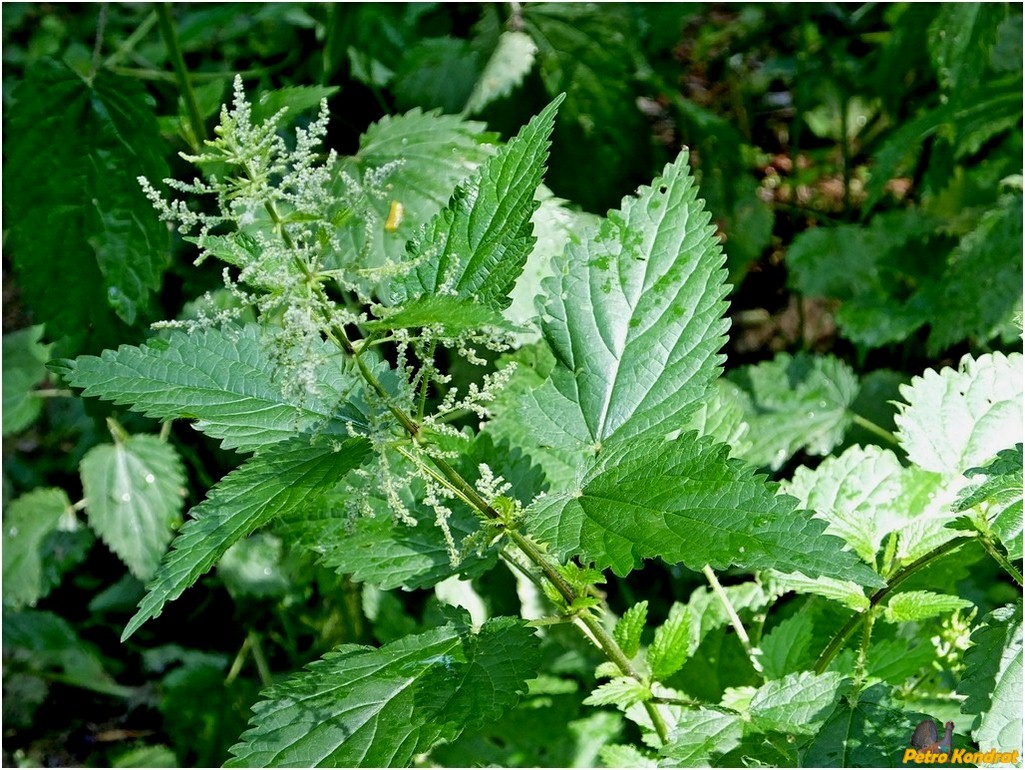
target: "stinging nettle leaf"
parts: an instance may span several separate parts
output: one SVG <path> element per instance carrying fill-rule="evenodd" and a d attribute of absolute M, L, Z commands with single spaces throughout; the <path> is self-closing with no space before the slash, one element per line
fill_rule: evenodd
<path fill-rule="evenodd" d="M 263 700 L 255 706 L 250 728 L 232 749 L 234 757 L 226 766 L 242 767 L 301 766 L 310 767 L 405 766 L 439 740 L 452 740 L 463 731 L 496 719 L 519 699 L 539 660 L 537 639 L 521 620 L 509 618 L 490 619 L 476 634 L 452 624 L 376 648 L 343 645 L 292 678 L 265 691 Z"/>
<path fill-rule="evenodd" d="M 1000 451 L 1009 448 L 1023 440 L 1023 375 L 1021 354 L 993 353 L 974 358 L 968 354 L 962 359 L 957 370 L 946 367 L 940 371 L 929 370 L 899 390 L 907 403 L 899 405 L 895 421 L 898 427 L 897 437 L 911 461 L 922 468 L 962 481 L 962 475 L 968 468 L 985 463 Z"/>
<path fill-rule="evenodd" d="M 656 629 L 653 641 L 647 652 L 647 660 L 652 677 L 657 681 L 664 681 L 683 666 L 688 657 L 690 645 L 690 615 L 687 606 L 679 603 L 674 603 L 665 622 Z"/>
<path fill-rule="evenodd" d="M 723 319 L 726 274 L 722 252 L 690 174 L 686 152 L 649 185 L 627 199 L 582 242 L 570 242 L 555 277 L 543 282 L 542 331 L 558 361 L 548 381 L 527 398 L 520 414 L 525 424 L 537 429 L 537 439 L 542 444 L 592 453 L 614 436 L 620 441 L 643 435 L 664 435 L 683 426 L 688 415 L 698 407 L 721 368 L 721 349 L 729 323 Z"/>
<path fill-rule="evenodd" d="M 537 205 L 534 196 L 540 183 L 548 154 L 549 140 L 561 96 L 550 104 L 467 180 L 457 187 L 448 205 L 415 234 L 407 246 L 408 260 L 414 263 L 410 274 L 392 284 L 392 304 L 439 294 L 451 294 L 500 309 L 510 304 L 508 296 L 534 244 L 530 220 Z"/>
<path fill-rule="evenodd" d="M 506 30 L 501 33 L 496 46 L 484 68 L 464 108 L 466 114 L 476 114 L 488 104 L 509 94 L 520 84 L 532 68 L 537 47 L 528 35 L 520 31 Z"/>
<path fill-rule="evenodd" d="M 44 330 L 44 325 L 38 325 L 3 335 L 2 346 L 3 356 L 2 403 L 2 433 L 6 436 L 28 427 L 40 413 L 43 401 L 31 394 L 32 389 L 46 377 L 46 364 L 51 346 L 39 343 Z"/>
<path fill-rule="evenodd" d="M 1023 549 L 1023 446 L 1020 442 L 1014 448 L 1001 451 L 992 462 L 983 467 L 967 469 L 965 475 L 971 478 L 982 476 L 984 480 L 962 490 L 954 506 L 954 510 L 960 512 L 975 506 L 986 505 L 986 514 L 993 532 L 1000 539 L 1012 560 L 1022 559 Z"/>
<path fill-rule="evenodd" d="M 941 615 L 948 616 L 958 610 L 973 606 L 971 601 L 954 596 L 940 594 L 929 591 L 907 591 L 893 596 L 888 601 L 883 614 L 884 619 L 888 622 L 896 623 L 921 620 Z"/>
<path fill-rule="evenodd" d="M 176 331 L 166 340 L 155 340 L 138 347 L 126 346 L 104 352 L 100 357 L 81 356 L 64 375 L 72 386 L 83 388 L 83 395 L 102 397 L 157 419 L 176 418 L 195 419 L 195 429 L 221 440 L 224 448 L 248 451 L 292 437 L 298 432 L 322 430 L 340 437 L 347 436 L 342 407 L 361 388 L 358 376 L 342 363 L 341 355 L 323 342 L 324 365 L 318 368 L 318 393 L 307 393 L 301 398 L 286 398 L 275 376 L 275 365 L 259 326 L 251 323 L 235 335 L 211 328 L 191 335 Z"/>
<path fill-rule="evenodd" d="M 160 566 L 136 614 L 127 625 L 121 639 L 127 639 L 147 620 L 160 614 L 165 603 L 176 599 L 218 560 L 231 545 L 277 517 L 286 516 L 301 507 L 314 508 L 347 472 L 361 465 L 371 453 L 370 442 L 361 438 L 351 438 L 311 447 L 309 436 L 300 436 L 285 442 L 267 447 L 219 482 L 209 493 L 207 498 L 191 512 L 192 518 L 186 522 L 172 544 L 172 549 Z"/>
<path fill-rule="evenodd" d="M 839 673 L 831 672 L 820 674 L 804 671 L 766 682 L 755 694 L 750 705 L 751 721 L 762 729 L 801 735 L 813 735 L 821 725 L 831 716 L 840 697 L 848 689 L 850 681 Z"/>
<path fill-rule="evenodd" d="M 63 517 L 73 509 L 65 491 L 57 488 L 44 488 L 34 490 L 14 500 L 6 510 L 3 520 L 2 549 L 3 605 L 17 607 L 32 605 L 47 594 L 53 586 L 45 574 L 42 547 L 46 538 L 60 526 Z"/>
<path fill-rule="evenodd" d="M 624 576 L 644 558 L 658 557 L 699 571 L 707 564 L 718 570 L 733 566 L 750 569 L 777 569 L 851 580 L 870 586 L 882 585 L 880 579 L 851 552 L 842 550 L 842 540 L 823 534 L 826 523 L 796 509 L 794 498 L 774 494 L 774 489 L 743 462 L 727 458 L 727 448 L 691 434 L 669 443 L 651 438 L 610 445 L 584 472 L 578 487 L 538 498 L 526 512 L 527 527 L 561 556 L 576 555 Z"/>
<path fill-rule="evenodd" d="M 629 608 L 617 622 L 613 634 L 616 641 L 620 646 L 627 657 L 632 658 L 639 651 L 641 636 L 645 626 L 647 617 L 648 602 L 646 600 L 638 603 Z"/>
<path fill-rule="evenodd" d="M 185 474 L 181 461 L 173 447 L 154 436 L 139 435 L 129 437 L 112 445 L 100 445 L 90 450 L 81 461 L 80 468 L 90 525 L 140 580 L 147 580 L 152 577 L 181 518 Z"/>

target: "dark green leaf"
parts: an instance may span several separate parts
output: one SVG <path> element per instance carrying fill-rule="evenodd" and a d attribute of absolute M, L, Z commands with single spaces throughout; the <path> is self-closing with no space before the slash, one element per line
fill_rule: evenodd
<path fill-rule="evenodd" d="M 257 705 L 250 728 L 232 750 L 235 757 L 227 766 L 385 767 L 406 765 L 440 739 L 452 740 L 463 730 L 497 718 L 520 698 L 537 662 L 537 640 L 521 621 L 509 618 L 490 619 L 476 634 L 450 624 L 420 635 L 407 637 L 377 649 L 345 644 L 285 682 L 271 688 Z"/>
<path fill-rule="evenodd" d="M 231 545 L 277 517 L 285 516 L 300 508 L 315 510 L 327 493 L 346 473 L 362 464 L 370 453 L 370 444 L 364 439 L 348 439 L 311 446 L 309 437 L 300 436 L 261 451 L 241 467 L 227 476 L 211 490 L 206 500 L 190 512 L 192 516 L 172 543 L 172 550 L 159 568 L 138 611 L 125 628 L 123 638 L 130 636 L 147 620 L 160 614 L 165 603 L 175 599 L 215 563 Z"/>

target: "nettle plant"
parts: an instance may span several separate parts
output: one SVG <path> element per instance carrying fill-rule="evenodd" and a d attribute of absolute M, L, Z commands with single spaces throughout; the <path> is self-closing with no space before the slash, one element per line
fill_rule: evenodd
<path fill-rule="evenodd" d="M 190 316 L 171 321 L 148 343 L 54 365 L 74 387 L 161 420 L 180 419 L 250 458 L 214 486 L 178 532 L 123 636 L 129 637 L 214 566 L 229 548 L 262 527 L 365 586 L 367 602 L 383 590 L 429 588 L 507 568 L 516 578 L 519 614 L 489 617 L 445 606 L 418 630 L 377 648 L 346 644 L 265 691 L 229 765 L 406 765 L 454 745 L 463 731 L 511 738 L 517 718 L 547 695 L 576 689 L 544 651 L 573 628 L 601 655 L 583 703 L 611 716 L 587 722 L 587 739 L 610 765 L 897 764 L 915 725 L 938 712 L 915 707 L 922 692 L 950 697 L 952 687 L 965 696 L 955 744 L 1020 746 L 1021 604 L 1009 605 L 979 620 L 938 574 L 972 546 L 1021 582 L 1021 358 L 993 353 L 917 379 L 904 389 L 894 450 L 857 446 L 795 475 L 782 492 L 743 458 L 789 398 L 810 420 L 819 454 L 838 445 L 854 375 L 835 359 L 781 359 L 747 371 L 748 392 L 721 378 L 727 320 L 724 256 L 688 168 L 686 153 L 604 219 L 571 213 L 540 186 L 559 98 L 497 150 L 475 123 L 416 111 L 372 126 L 352 159 L 317 153 L 328 123 L 327 109 L 286 143 L 280 115 L 256 124 L 239 80 L 232 109 L 223 109 L 216 137 L 192 160 L 205 173 L 191 182 L 165 180 L 176 200 L 141 180 L 162 215 L 197 245 L 201 260 L 223 260 L 224 292 L 196 303 Z M 605 601 L 606 570 L 625 577 L 653 558 L 703 575 L 708 585 L 651 624 L 644 599 L 616 619 Z M 708 670 L 686 666 L 705 645 L 720 645 L 723 666 L 744 670 L 747 683 L 709 696 Z"/>

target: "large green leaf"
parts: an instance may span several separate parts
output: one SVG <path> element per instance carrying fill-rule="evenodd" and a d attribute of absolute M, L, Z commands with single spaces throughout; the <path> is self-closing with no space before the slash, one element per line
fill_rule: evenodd
<path fill-rule="evenodd" d="M 1022 692 L 1023 682 L 1022 605 L 1018 603 L 994 610 L 972 634 L 973 645 L 965 655 L 966 670 L 956 690 L 966 697 L 961 711 L 976 717 L 972 727 L 972 735 L 983 751 L 996 747 L 1005 750 L 1022 746 Z"/>
<path fill-rule="evenodd" d="M 620 441 L 643 435 L 662 435 L 682 427 L 688 415 L 698 407 L 719 370 L 727 322 L 722 319 L 726 289 L 722 253 L 696 191 L 685 152 L 636 197 L 627 198 L 583 243 L 571 241 L 556 277 L 545 281 L 542 330 L 558 361 L 548 381 L 526 399 L 520 419 L 535 432 L 538 443 L 592 454 L 613 437 Z"/>
<path fill-rule="evenodd" d="M 968 469 L 965 475 L 972 479 L 982 476 L 984 480 L 964 489 L 956 502 L 955 510 L 959 512 L 975 506 L 983 505 L 992 530 L 1004 545 L 1010 558 L 1014 560 L 1021 559 L 1023 554 L 1022 521 L 1023 517 L 1023 447 L 1020 442 L 1013 448 L 999 452 L 995 460 L 984 467 Z"/>
<path fill-rule="evenodd" d="M 378 649 L 349 645 L 341 646 L 301 673 L 266 691 L 264 700 L 256 705 L 251 727 L 232 750 L 234 757 L 227 766 L 381 767 L 410 765 L 414 757 L 442 739 L 452 740 L 466 727 L 475 727 L 495 719 L 520 698 L 538 663 L 537 640 L 521 620 L 499 617 L 487 622 L 476 634 L 452 623 L 417 636 L 409 636 Z"/>
<path fill-rule="evenodd" d="M 814 510 L 819 517 L 829 522 L 828 532 L 842 538 L 869 564 L 875 564 L 876 556 L 886 535 L 898 529 L 912 517 L 912 513 L 897 506 L 903 487 L 903 469 L 897 457 L 890 451 L 870 446 L 865 448 L 852 447 L 838 457 L 828 458 L 813 470 L 802 466 L 796 470 L 791 481 L 783 486 L 785 490 L 796 497 L 802 505 Z"/>
<path fill-rule="evenodd" d="M 660 754 L 674 760 L 672 766 L 691 767 L 710 767 L 714 758 L 726 753 L 739 744 L 744 732 L 744 718 L 740 715 L 703 708 L 683 712 L 666 745 L 660 748 Z"/>
<path fill-rule="evenodd" d="M 191 511 L 192 515 L 173 542 L 172 549 L 159 568 L 138 611 L 125 628 L 123 638 L 130 636 L 147 620 L 160 614 L 165 603 L 175 599 L 205 572 L 212 567 L 231 545 L 277 517 L 285 516 L 303 507 L 314 510 L 332 487 L 349 471 L 361 465 L 372 451 L 366 439 L 353 438 L 311 445 L 308 437 L 300 436 L 279 444 L 266 447 L 241 467 L 224 478 L 211 490 L 206 500 Z"/>
<path fill-rule="evenodd" d="M 750 703 L 750 711 L 753 724 L 763 731 L 776 731 L 796 735 L 813 735 L 831 715 L 839 699 L 851 682 L 834 671 L 818 674 L 806 671 L 787 675 L 780 679 L 770 680 L 757 690 Z"/>
<path fill-rule="evenodd" d="M 532 68 L 537 47 L 527 34 L 513 30 L 505 30 L 499 36 L 496 45 L 466 103 L 464 110 L 467 114 L 473 114 L 478 112 L 491 102 L 506 96 L 520 84 Z"/>
<path fill-rule="evenodd" d="M 86 454 L 80 465 L 90 525 L 140 580 L 147 580 L 153 575 L 181 519 L 185 478 L 184 469 L 175 449 L 155 436 L 137 435 L 111 444 L 96 446 Z"/>
<path fill-rule="evenodd" d="M 866 585 L 880 585 L 879 579 L 850 552 L 841 550 L 842 541 L 822 533 L 827 524 L 795 508 L 795 499 L 779 494 L 742 462 L 727 458 L 727 448 L 689 434 L 677 441 L 641 439 L 609 446 L 586 470 L 577 488 L 540 497 L 526 512 L 529 529 L 561 555 L 576 555 L 623 576 L 643 559 L 657 557 L 698 570 L 708 563 L 714 568 L 777 569 L 858 581 Z"/>
<path fill-rule="evenodd" d="M 412 237 L 408 245 L 408 258 L 413 264 L 411 272 L 393 285 L 391 299 L 395 304 L 438 294 L 451 294 L 498 308 L 505 308 L 510 302 L 508 296 L 534 244 L 530 219 L 537 206 L 534 197 L 541 180 L 548 154 L 548 139 L 561 98 L 557 98 L 491 158 L 468 180 L 458 186 L 447 206 Z"/>
<path fill-rule="evenodd" d="M 235 333 L 211 329 L 192 334 L 172 332 L 168 340 L 155 340 L 138 347 L 125 346 L 103 352 L 102 357 L 84 356 L 72 362 L 65 376 L 71 385 L 83 388 L 83 396 L 99 396 L 158 419 L 175 418 L 195 419 L 195 428 L 222 441 L 224 447 L 250 451 L 291 437 L 298 432 L 322 430 L 338 436 L 347 436 L 343 406 L 359 388 L 360 379 L 339 354 L 323 342 L 324 364 L 318 368 L 317 391 L 286 399 L 271 354 L 271 345 L 255 323 Z"/>
<path fill-rule="evenodd" d="M 14 500 L 6 510 L 3 520 L 2 547 L 3 604 L 18 607 L 28 604 L 33 604 L 48 593 L 54 584 L 45 573 L 43 545 L 49 535 L 57 530 L 63 519 L 71 510 L 71 503 L 63 490 L 56 488 L 45 488 L 34 490 Z"/>
<path fill-rule="evenodd" d="M 977 359 L 965 355 L 956 371 L 947 367 L 940 371 L 929 370 L 900 389 L 906 403 L 901 405 L 895 419 L 898 427 L 897 437 L 912 462 L 925 469 L 946 475 L 963 483 L 962 474 L 971 467 L 981 465 L 1002 450 L 1012 447 L 1023 440 L 1023 406 L 1022 355 L 995 353 L 981 356 Z"/>
<path fill-rule="evenodd" d="M 90 333 L 89 344 L 102 345 L 115 328 L 111 310 L 128 325 L 148 313 L 152 293 L 159 288 L 163 272 L 169 262 L 169 234 L 135 180 L 140 174 L 154 181 L 167 175 L 163 145 L 149 99 L 138 80 L 114 76 L 102 70 L 89 82 L 64 64 L 44 59 L 33 66 L 15 93 L 5 151 L 4 200 L 10 236 L 8 243 L 25 297 L 54 337 Z"/>
<path fill-rule="evenodd" d="M 3 355 L 2 410 L 3 436 L 20 431 L 32 423 L 39 414 L 42 404 L 40 399 L 32 395 L 32 389 L 46 377 L 45 363 L 49 357 L 50 346 L 39 343 L 44 329 L 42 324 L 3 335 L 2 346 Z"/>

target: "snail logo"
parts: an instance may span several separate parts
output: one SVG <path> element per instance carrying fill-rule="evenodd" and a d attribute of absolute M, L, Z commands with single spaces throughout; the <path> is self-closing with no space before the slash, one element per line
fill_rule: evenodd
<path fill-rule="evenodd" d="M 910 741 L 910 748 L 906 749 L 903 756 L 903 763 L 928 764 L 1008 764 L 1017 765 L 1021 754 L 1020 750 L 1006 751 L 993 747 L 987 751 L 973 751 L 962 748 L 953 748 L 953 738 L 954 722 L 945 722 L 943 735 L 941 739 L 935 723 L 931 718 L 920 723 L 913 732 Z"/>

